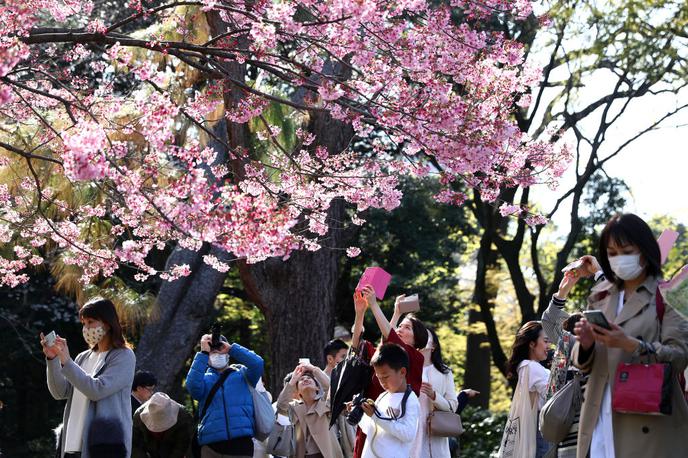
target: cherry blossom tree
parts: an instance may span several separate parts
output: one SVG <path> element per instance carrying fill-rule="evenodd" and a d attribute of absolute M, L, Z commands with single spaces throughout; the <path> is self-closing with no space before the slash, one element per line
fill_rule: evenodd
<path fill-rule="evenodd" d="M 552 142 L 553 131 L 535 141 L 519 130 L 512 107 L 530 103 L 526 92 L 539 78 L 538 70 L 523 64 L 523 45 L 480 26 L 482 21 L 509 13 L 520 19 L 532 13 L 528 2 L 503 0 L 472 1 L 454 0 L 439 6 L 418 0 L 381 1 L 305 0 L 292 2 L 208 0 L 159 3 L 131 0 L 123 17 L 110 21 L 87 0 L 6 0 L 0 8 L 0 243 L 7 247 L 0 259 L 0 284 L 15 286 L 27 280 L 30 270 L 54 256 L 79 270 L 84 285 L 115 274 L 122 264 L 136 269 L 140 282 L 154 276 L 172 282 L 209 268 L 218 273 L 211 289 L 220 286 L 222 275 L 236 261 L 243 269 L 241 275 L 260 307 L 259 284 L 271 276 L 269 267 L 258 271 L 253 266 L 317 252 L 323 246 L 355 256 L 357 247 L 342 247 L 337 231 L 365 223 L 361 213 L 370 208 L 394 209 L 400 201 L 399 176 L 440 174 L 444 189 L 435 196 L 439 202 L 461 205 L 467 197 L 452 186 L 459 180 L 496 205 L 500 189 L 544 183 L 554 186 L 570 160 L 569 150 Z M 169 259 L 165 270 L 151 266 L 151 255 L 174 245 L 184 252 Z M 543 224 L 544 217 L 518 209 L 527 224 Z M 372 148 L 363 153 L 350 146 L 356 141 L 368 141 Z M 271 121 L 267 113 L 277 107 L 283 115 L 280 122 Z M 466 18 L 458 26 L 451 18 L 457 10 Z M 189 262 L 189 253 L 201 254 L 202 263 Z"/>

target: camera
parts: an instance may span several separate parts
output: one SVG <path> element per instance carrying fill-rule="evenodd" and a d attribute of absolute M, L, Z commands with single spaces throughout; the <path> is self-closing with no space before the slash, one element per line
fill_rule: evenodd
<path fill-rule="evenodd" d="M 218 324 L 214 324 L 211 328 L 211 339 L 210 348 L 214 350 L 221 349 L 223 345 L 220 337 L 221 335 L 220 328 Z"/>
<path fill-rule="evenodd" d="M 361 420 L 364 413 L 363 408 L 363 404 L 374 404 L 374 401 L 365 397 L 361 392 L 353 398 L 352 403 L 352 409 L 348 414 L 346 419 L 347 423 L 353 426 L 357 426 Z"/>

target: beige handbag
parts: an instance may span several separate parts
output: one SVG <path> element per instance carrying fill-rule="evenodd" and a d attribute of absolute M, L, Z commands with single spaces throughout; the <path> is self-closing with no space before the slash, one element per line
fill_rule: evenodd
<path fill-rule="evenodd" d="M 448 437 L 456 437 L 461 435 L 464 433 L 464 429 L 462 425 L 461 417 L 456 413 L 449 411 L 439 411 L 435 410 L 429 414 L 427 419 L 428 425 L 428 430 L 431 436 Z"/>

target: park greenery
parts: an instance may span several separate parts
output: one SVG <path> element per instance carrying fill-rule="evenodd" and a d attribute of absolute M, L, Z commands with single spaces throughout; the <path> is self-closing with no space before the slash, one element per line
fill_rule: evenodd
<path fill-rule="evenodd" d="M 515 331 L 525 321 L 539 317 L 561 278 L 561 268 L 570 260 L 596 251 L 601 227 L 610 216 L 625 209 L 633 196 L 621 177 L 609 176 L 604 166 L 620 159 L 634 141 L 669 123 L 686 108 L 688 3 L 669 0 L 613 1 L 549 0 L 535 6 L 519 1 L 338 2 L 334 1 L 130 1 L 124 9 L 118 2 L 7 0 L 0 5 L 0 349 L 0 450 L 14 457 L 49 456 L 63 406 L 48 396 L 38 334 L 54 329 L 69 340 L 72 353 L 85 349 L 75 311 L 87 298 L 102 295 L 115 301 L 140 367 L 159 373 L 160 388 L 195 410 L 182 384 L 199 336 L 218 321 L 227 337 L 260 353 L 266 360 L 265 384 L 274 395 L 299 356 L 322 364 L 320 351 L 336 324 L 348 327 L 353 323 L 352 292 L 365 266 L 380 265 L 394 276 L 382 308 L 389 317 L 396 294 L 419 293 L 422 305 L 419 317 L 437 331 L 458 387 L 478 388 L 482 394 L 463 414 L 467 431 L 460 441 L 463 456 L 487 457 L 498 444 L 512 393 L 503 371 Z M 680 236 L 663 270 L 667 278 L 688 260 L 688 235 L 685 224 L 668 215 L 654 215 L 649 224 L 657 234 L 669 227 Z M 629 110 L 667 98 L 674 101 L 669 111 L 619 134 Z M 589 283 L 582 282 L 566 305 L 572 311 L 583 308 Z M 558 195 L 554 208 L 543 208 L 536 198 L 538 188 Z M 377 342 L 376 326 L 369 315 L 364 337 Z M 566 169 L 574 178 L 557 187 Z M 550 221 L 564 212 L 568 216 L 558 226 Z"/>

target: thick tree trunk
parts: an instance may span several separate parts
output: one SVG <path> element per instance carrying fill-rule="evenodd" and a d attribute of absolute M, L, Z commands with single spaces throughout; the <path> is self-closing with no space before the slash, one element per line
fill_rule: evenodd
<path fill-rule="evenodd" d="M 158 317 L 146 325 L 136 351 L 137 357 L 137 368 L 151 371 L 158 379 L 158 388 L 179 400 L 183 397 L 178 383 L 185 365 L 201 335 L 206 330 L 216 314 L 214 307 L 215 300 L 227 274 L 218 271 L 202 262 L 202 257 L 206 254 L 212 254 L 222 261 L 229 262 L 229 257 L 225 251 L 205 246 L 198 252 L 177 248 L 167 260 L 168 267 L 175 264 L 190 264 L 192 271 L 192 275 L 162 285 L 158 295 Z"/>
<path fill-rule="evenodd" d="M 478 390 L 481 394 L 470 401 L 472 405 L 485 409 L 489 408 L 491 392 L 491 364 L 486 364 L 486 361 L 490 361 L 490 350 L 488 336 L 484 333 L 469 333 L 467 337 L 466 353 L 466 369 L 463 383 L 463 387 Z M 480 311 L 473 309 L 469 313 L 469 327 L 478 323 L 482 322 Z"/>
<path fill-rule="evenodd" d="M 296 366 L 299 358 L 308 357 L 312 363 L 322 367 L 324 363 L 322 350 L 333 335 L 336 291 L 339 274 L 339 260 L 346 235 L 342 223 L 346 218 L 344 201 L 334 200 L 328 212 L 328 222 L 330 229 L 325 239 L 321 241 L 322 248 L 316 252 L 301 251 L 293 253 L 286 262 L 277 258 L 253 265 L 241 264 L 241 278 L 248 295 L 265 313 L 270 341 L 270 365 L 268 375 L 268 389 L 275 395 L 281 390 L 283 377 Z M 353 136 L 351 127 L 333 119 L 327 113 L 312 114 L 309 130 L 316 136 L 314 145 L 326 146 L 330 154 L 337 154 L 347 148 Z"/>
<path fill-rule="evenodd" d="M 322 367 L 324 363 L 322 350 L 333 334 L 336 289 L 340 251 L 331 249 L 340 243 L 340 229 L 334 229 L 329 232 L 332 237 L 328 244 L 316 252 L 300 251 L 293 253 L 287 261 L 272 259 L 253 265 L 242 264 L 242 280 L 247 291 L 265 312 L 270 344 L 268 377 L 265 383 L 274 396 L 281 390 L 283 377 L 295 368 L 299 358 L 309 358 L 312 364 Z M 335 220 L 344 216 L 344 202 L 334 202 L 328 215 Z"/>

